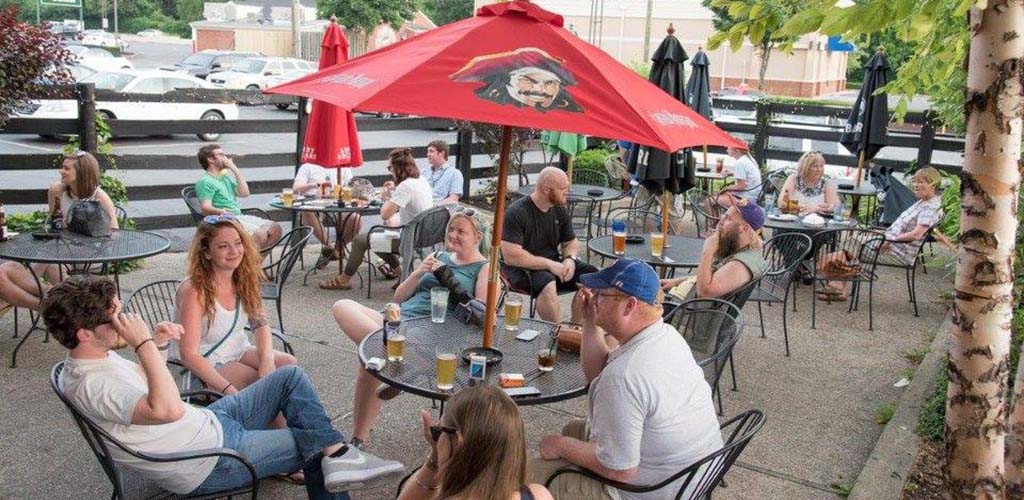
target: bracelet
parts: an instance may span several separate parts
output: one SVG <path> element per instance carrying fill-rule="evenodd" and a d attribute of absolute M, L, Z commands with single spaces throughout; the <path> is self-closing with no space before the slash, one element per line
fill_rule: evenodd
<path fill-rule="evenodd" d="M 231 387 L 232 387 L 233 384 L 229 382 L 220 392 L 223 394 L 226 394 L 226 390 Z"/>
<path fill-rule="evenodd" d="M 155 346 L 155 342 L 152 338 L 148 338 L 142 342 L 137 345 L 134 349 L 134 350 L 137 356 L 139 351 L 139 350 L 145 343 L 150 342 L 154 342 Z"/>
<path fill-rule="evenodd" d="M 425 484 L 421 481 L 420 480 L 418 476 L 414 476 L 414 480 L 417 485 L 422 488 L 426 490 L 432 491 L 437 490 L 439 486 L 437 485 L 433 486 L 429 486 Z"/>

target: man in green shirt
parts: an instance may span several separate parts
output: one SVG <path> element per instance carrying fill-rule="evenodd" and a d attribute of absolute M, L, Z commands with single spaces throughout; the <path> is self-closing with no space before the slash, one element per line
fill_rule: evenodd
<path fill-rule="evenodd" d="M 762 241 L 757 232 L 764 226 L 765 213 L 757 204 L 741 198 L 725 212 L 717 228 L 705 241 L 696 275 L 682 278 L 662 280 L 663 289 L 668 290 L 689 279 L 693 281 L 693 290 L 699 298 L 717 298 L 726 297 L 747 285 L 752 281 L 759 279 L 767 272 L 768 264 L 762 255 Z"/>
<path fill-rule="evenodd" d="M 238 197 L 249 197 L 250 191 L 244 176 L 240 170 L 216 143 L 201 147 L 197 155 L 201 167 L 205 172 L 197 182 L 195 188 L 201 211 L 204 215 L 218 215 L 226 213 L 232 213 L 253 237 L 258 247 L 262 249 L 275 242 L 282 236 L 282 227 L 273 221 L 249 215 L 243 215 L 237 201 Z"/>

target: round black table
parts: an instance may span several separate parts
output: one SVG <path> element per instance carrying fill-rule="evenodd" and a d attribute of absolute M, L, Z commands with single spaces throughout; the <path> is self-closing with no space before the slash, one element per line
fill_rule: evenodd
<path fill-rule="evenodd" d="M 627 242 L 624 255 L 616 255 L 613 250 L 613 235 L 600 236 L 592 239 L 588 242 L 588 249 L 593 252 L 604 257 L 615 259 L 622 258 L 633 258 L 647 263 L 653 267 L 674 268 L 696 268 L 699 264 L 704 243 L 703 239 L 685 236 L 667 235 L 666 242 L 669 246 L 663 249 L 663 257 L 654 257 L 651 253 L 650 234 L 643 234 L 644 242 L 632 244 Z"/>
<path fill-rule="evenodd" d="M 453 390 L 444 391 L 436 388 L 436 362 L 435 345 L 449 345 L 455 354 L 461 357 L 462 349 L 481 346 L 482 330 L 475 326 L 465 324 L 449 315 L 444 323 L 436 324 L 426 317 L 403 320 L 400 329 L 406 338 L 403 362 L 387 362 L 382 370 L 369 372 L 382 381 L 406 392 L 431 399 L 444 401 L 460 389 L 470 385 L 468 365 L 460 359 L 457 365 Z M 522 317 L 517 331 L 505 331 L 503 316 L 499 316 L 495 327 L 493 347 L 503 352 L 503 360 L 487 367 L 486 383 L 497 385 L 500 373 L 520 373 L 526 378 L 526 386 L 536 387 L 541 393 L 535 396 L 521 396 L 512 398 L 520 405 L 530 405 L 550 403 L 578 397 L 586 393 L 587 381 L 581 366 L 578 354 L 558 352 L 554 371 L 540 372 L 537 367 L 537 352 L 549 338 L 548 332 L 555 326 L 548 322 Z M 377 330 L 364 338 L 359 347 L 360 362 L 364 365 L 372 357 L 387 359 L 382 330 Z M 541 332 L 540 336 L 529 342 L 514 339 L 517 334 L 530 329 Z"/>
<path fill-rule="evenodd" d="M 764 227 L 772 229 L 774 235 L 795 232 L 805 234 L 813 239 L 815 235 L 821 232 L 836 229 L 843 229 L 857 227 L 857 221 L 848 218 L 843 220 L 843 222 L 836 222 L 832 219 L 825 219 L 825 224 L 821 226 L 811 226 L 807 225 L 802 222 L 802 217 L 798 216 L 796 220 L 778 220 L 769 215 L 765 220 Z"/>
<path fill-rule="evenodd" d="M 705 170 L 695 169 L 695 176 L 698 182 L 699 187 L 706 192 L 712 192 L 712 188 L 715 181 L 730 181 L 725 184 L 731 183 L 732 175 L 730 174 L 718 172 L 714 169 Z"/>
<path fill-rule="evenodd" d="M 269 204 L 272 208 L 287 210 L 297 213 L 314 213 L 325 216 L 334 223 L 336 233 L 335 246 L 336 253 L 340 256 L 339 263 L 339 274 L 343 272 L 346 248 L 340 236 L 344 233 L 344 229 L 349 217 L 357 214 L 362 216 L 379 215 L 382 205 L 350 206 L 338 207 L 336 200 L 328 199 L 329 203 L 324 203 L 314 198 L 308 198 L 298 197 L 290 207 L 284 205 L 277 196 Z M 303 284 L 306 284 L 309 275 L 318 269 L 322 269 L 327 263 L 329 258 L 321 255 L 318 259 L 317 263 L 306 272 L 303 278 Z"/>
<path fill-rule="evenodd" d="M 851 212 L 851 216 L 855 218 L 858 217 L 861 198 L 868 197 L 868 215 L 870 219 L 874 219 L 874 213 L 877 208 L 877 191 L 874 185 L 867 181 L 863 181 L 858 189 L 855 183 L 844 183 L 843 187 L 837 186 L 837 191 L 840 196 L 846 196 L 852 198 L 850 206 Z"/>
<path fill-rule="evenodd" d="M 89 265 L 110 264 L 152 256 L 166 251 L 169 247 L 169 240 L 158 234 L 143 231 L 123 230 L 115 230 L 109 237 L 89 237 L 66 231 L 57 234 L 57 238 L 39 239 L 30 234 L 20 234 L 4 242 L 0 242 L 0 258 L 21 263 L 27 268 L 34 278 L 42 297 L 42 286 L 36 273 L 30 264 L 57 264 L 68 268 L 70 273 L 86 271 Z M 13 351 L 11 366 L 16 367 L 17 353 L 33 331 L 42 329 L 38 326 L 39 316 L 32 313 L 32 325 Z M 114 281 L 120 293 L 119 276 L 115 267 L 114 272 Z"/>
<path fill-rule="evenodd" d="M 570 194 L 576 196 L 581 196 L 593 198 L 598 203 L 606 202 L 618 199 L 622 196 L 623 192 L 617 189 L 593 185 L 579 184 L 570 184 Z M 519 187 L 516 192 L 522 196 L 530 196 L 533 192 L 536 186 L 531 184 Z M 596 191 L 600 190 L 601 194 L 591 194 L 590 191 Z"/>

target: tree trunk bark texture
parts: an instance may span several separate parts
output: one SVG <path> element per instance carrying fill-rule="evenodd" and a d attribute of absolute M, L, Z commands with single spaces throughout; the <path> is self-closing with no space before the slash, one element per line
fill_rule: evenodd
<path fill-rule="evenodd" d="M 775 44 L 769 41 L 760 45 L 758 49 L 759 63 L 760 63 L 759 70 L 759 75 L 757 87 L 758 90 L 764 92 L 765 90 L 765 79 L 770 55 L 774 45 Z"/>
<path fill-rule="evenodd" d="M 1020 459 L 1010 460 L 1006 449 L 1009 413 L 1006 406 L 1013 299 L 1013 258 L 1020 173 L 1018 169 L 1024 106 L 1024 0 L 993 0 L 977 3 L 969 12 L 971 41 L 967 72 L 965 164 L 962 175 L 962 221 L 950 347 L 946 421 L 946 480 L 953 498 L 1019 498 L 1019 475 Z M 1014 419 L 1019 422 L 1023 411 L 1019 397 Z"/>

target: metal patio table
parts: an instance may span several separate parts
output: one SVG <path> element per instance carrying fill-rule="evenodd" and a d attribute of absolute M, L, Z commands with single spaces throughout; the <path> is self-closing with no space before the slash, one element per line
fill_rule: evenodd
<path fill-rule="evenodd" d="M 449 315 L 444 323 L 433 323 L 429 316 L 402 320 L 399 331 L 405 336 L 404 359 L 400 362 L 387 362 L 382 370 L 369 372 L 385 383 L 415 395 L 444 402 L 459 390 L 471 384 L 467 363 L 457 359 L 454 388 L 450 390 L 441 390 L 436 387 L 436 364 L 435 345 L 448 345 L 459 358 L 465 348 L 481 346 L 482 330 L 475 326 L 465 324 Z M 536 387 L 541 393 L 535 396 L 518 396 L 513 398 L 519 406 L 551 403 L 578 397 L 586 393 L 588 384 L 577 354 L 558 352 L 554 369 L 549 372 L 540 372 L 537 367 L 537 352 L 549 338 L 548 333 L 555 326 L 548 322 L 524 317 L 520 319 L 519 331 L 504 330 L 504 317 L 499 315 L 492 346 L 503 353 L 503 360 L 487 367 L 485 383 L 497 385 L 499 373 L 522 373 L 526 380 L 525 385 Z M 364 337 L 359 347 L 359 358 L 364 367 L 371 357 L 387 358 L 382 328 Z M 532 341 L 526 342 L 514 339 L 518 333 L 531 329 L 542 333 Z"/>
<path fill-rule="evenodd" d="M 74 274 L 90 272 L 90 266 L 112 264 L 151 256 L 168 251 L 169 241 L 161 235 L 145 231 L 123 230 L 114 230 L 109 237 L 89 237 L 66 231 L 59 233 L 57 237 L 42 239 L 37 238 L 31 234 L 20 234 L 5 242 L 0 243 L 0 258 L 21 263 L 30 271 L 42 295 L 42 286 L 38 275 L 31 264 L 58 264 L 62 273 Z M 17 353 L 34 330 L 43 330 L 38 325 L 39 315 L 31 311 L 32 326 L 14 349 L 12 356 L 11 367 L 16 367 Z M 119 277 L 115 267 L 114 281 L 120 294 Z M 15 321 L 15 335 L 17 335 L 17 315 Z"/>
<path fill-rule="evenodd" d="M 645 240 L 641 243 L 626 243 L 624 255 L 615 255 L 613 245 L 613 235 L 600 236 L 592 239 L 588 242 L 588 249 L 597 254 L 611 259 L 628 258 L 636 259 L 647 263 L 653 267 L 672 270 L 680 268 L 696 268 L 699 264 L 704 243 L 703 239 L 685 236 L 671 235 L 666 235 L 666 246 L 663 250 L 663 257 L 656 257 L 651 254 L 650 233 L 641 235 Z"/>
<path fill-rule="evenodd" d="M 312 199 L 297 199 L 291 207 L 285 206 L 278 198 L 274 198 L 269 204 L 272 208 L 286 210 L 296 213 L 315 213 L 323 216 L 333 223 L 336 233 L 334 245 L 339 257 L 339 264 L 338 273 L 341 274 L 344 268 L 344 263 L 346 255 L 346 247 L 339 236 L 343 233 L 343 228 L 347 225 L 349 217 L 354 215 L 367 216 L 380 214 L 381 205 L 351 206 L 338 207 L 337 203 L 325 204 L 317 203 Z M 329 259 L 321 255 L 314 266 L 307 270 L 303 278 L 303 284 L 306 284 L 310 274 L 326 266 Z"/>
<path fill-rule="evenodd" d="M 869 208 L 869 216 L 870 220 L 874 220 L 875 212 L 877 209 L 877 191 L 874 185 L 869 182 L 864 181 L 858 189 L 855 184 L 849 184 L 848 187 L 837 187 L 838 196 L 844 196 L 852 198 L 850 206 L 851 210 L 851 217 L 856 218 L 859 214 L 859 208 L 862 198 L 866 197 Z"/>
<path fill-rule="evenodd" d="M 732 176 L 729 174 L 718 172 L 715 169 L 703 170 L 699 169 L 695 169 L 695 177 L 699 183 L 699 188 L 706 192 L 711 193 L 713 185 L 715 181 L 727 181 L 726 185 L 731 184 Z"/>
<path fill-rule="evenodd" d="M 600 204 L 618 199 L 622 197 L 623 191 L 613 188 L 593 185 L 579 184 L 570 184 L 570 195 L 593 198 L 595 202 Z M 532 184 L 519 187 L 516 192 L 519 196 L 530 196 L 535 189 L 535 185 Z M 601 193 L 597 195 L 588 193 L 593 190 L 595 192 L 600 189 Z"/>

